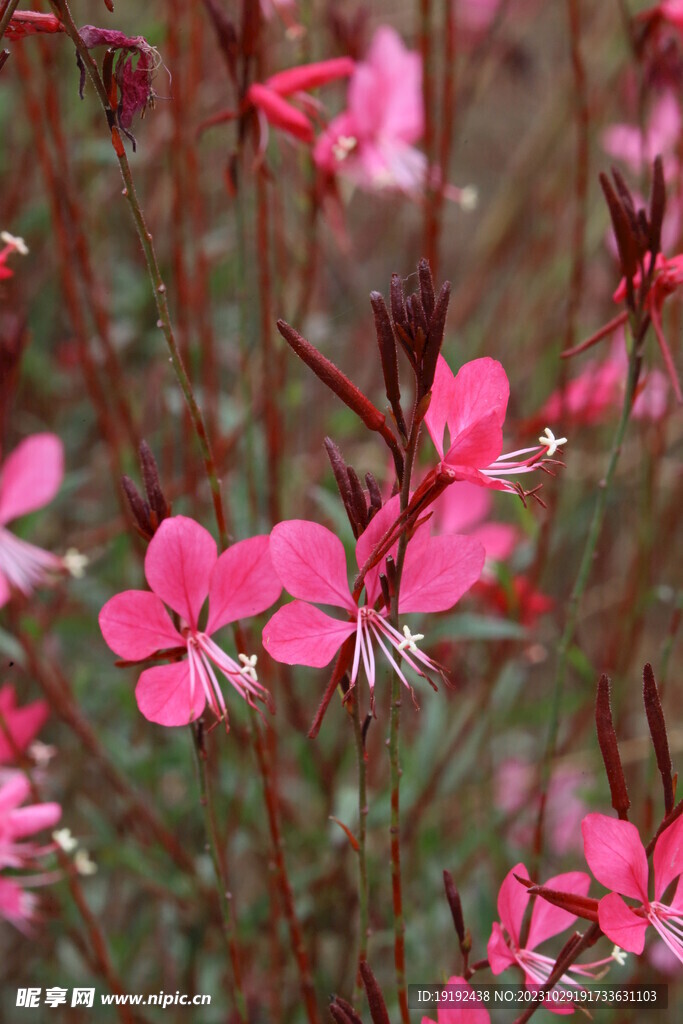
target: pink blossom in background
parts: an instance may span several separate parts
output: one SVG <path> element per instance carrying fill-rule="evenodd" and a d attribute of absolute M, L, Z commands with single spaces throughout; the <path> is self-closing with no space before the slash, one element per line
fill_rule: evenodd
<path fill-rule="evenodd" d="M 36 434 L 22 441 L 5 460 L 0 470 L 0 608 L 8 601 L 13 589 L 27 596 L 52 573 L 61 571 L 64 567 L 62 559 L 17 537 L 5 527 L 13 520 L 48 504 L 56 495 L 63 477 L 63 447 L 59 438 L 51 433 Z"/>
<path fill-rule="evenodd" d="M 0 786 L 0 869 L 34 869 L 36 860 L 54 849 L 53 842 L 43 845 L 32 842 L 26 842 L 27 838 L 45 829 L 52 829 L 61 817 L 61 806 L 56 803 L 45 803 L 22 806 L 31 794 L 30 784 L 26 776 L 18 772 L 10 774 Z M 30 934 L 30 927 L 36 916 L 37 898 L 25 889 L 26 884 L 39 885 L 51 881 L 53 876 L 43 875 L 0 877 L 0 915 L 26 934 Z"/>
<path fill-rule="evenodd" d="M 433 524 L 436 532 L 447 534 L 453 533 L 464 534 L 474 537 L 482 543 L 486 552 L 487 561 L 503 561 L 510 557 L 519 539 L 519 531 L 510 524 L 484 521 L 489 519 L 492 509 L 492 498 L 488 491 L 475 484 L 460 481 L 446 489 L 433 505 Z"/>
<path fill-rule="evenodd" d="M 558 389 L 552 393 L 533 422 L 542 423 L 563 417 L 573 424 L 592 425 L 600 422 L 620 409 L 627 378 L 628 368 L 625 339 L 621 330 L 614 339 L 608 357 L 602 361 L 594 360 L 588 361 L 577 376 L 569 381 L 563 392 Z M 641 373 L 631 415 L 636 419 L 657 421 L 665 415 L 668 404 L 669 387 L 665 374 L 656 368 Z"/>
<path fill-rule="evenodd" d="M 581 822 L 586 813 L 586 803 L 577 792 L 588 782 L 586 773 L 570 766 L 557 766 L 553 772 L 549 784 L 545 816 L 545 835 L 548 846 L 555 855 L 561 856 L 571 851 L 582 851 Z M 494 781 L 494 800 L 497 807 L 507 815 L 514 815 L 508 833 L 509 840 L 519 847 L 528 847 L 533 841 L 540 800 L 537 789 L 538 775 L 533 765 L 514 756 L 501 762 L 496 771 Z"/>
<path fill-rule="evenodd" d="M 472 1005 L 462 1005 L 455 1008 L 438 1007 L 436 1023 L 431 1018 L 423 1017 L 420 1024 L 490 1024 L 490 1016 L 485 1008 Z M 466 989 L 472 988 L 462 976 L 451 976 L 446 983 L 450 986 L 456 986 Z"/>
<path fill-rule="evenodd" d="M 544 985 L 555 965 L 555 957 L 535 952 L 538 946 L 569 928 L 577 917 L 565 910 L 540 899 L 534 901 L 527 938 L 522 946 L 521 933 L 523 921 L 530 897 L 525 886 L 514 876 L 529 878 L 524 863 L 519 863 L 508 873 L 501 886 L 498 897 L 499 922 L 494 922 L 487 949 L 489 963 L 494 976 L 512 966 L 520 967 L 524 973 L 526 984 L 532 986 Z M 544 885 L 577 895 L 586 896 L 590 885 L 590 877 L 584 872 L 568 872 L 548 880 Z M 562 976 L 558 985 L 579 985 L 581 977 L 595 977 L 595 970 L 611 962 L 611 958 L 588 964 L 575 964 Z M 572 1012 L 571 1008 L 558 1011 L 551 1002 L 545 1006 L 555 1012 Z"/>
<path fill-rule="evenodd" d="M 14 272 L 7 265 L 7 260 L 12 253 L 16 252 L 22 255 L 27 255 L 29 251 L 23 239 L 13 235 L 5 231 L 1 231 L 0 236 L 3 246 L 0 250 L 0 281 L 14 276 Z"/>
<path fill-rule="evenodd" d="M 330 531 L 318 523 L 296 520 L 278 524 L 270 534 L 273 563 L 284 588 L 296 599 L 275 613 L 263 629 L 263 646 L 279 662 L 320 667 L 326 666 L 344 642 L 356 634 L 351 681 L 354 687 L 362 661 L 373 698 L 376 670 L 373 646 L 378 645 L 406 687 L 411 688 L 390 648 L 420 676 L 425 676 L 424 668 L 438 671 L 438 666 L 416 646 L 420 635 L 412 636 L 406 625 L 400 633 L 388 622 L 385 611 L 374 608 L 381 597 L 379 577 L 382 565 L 369 570 L 365 580 L 366 603 L 359 607 L 349 588 L 345 553 L 341 541 Z M 399 613 L 444 611 L 454 606 L 480 576 L 484 560 L 484 550 L 478 541 L 463 537 L 430 536 L 427 528 L 419 529 L 408 545 L 403 571 L 399 603 Z M 399 506 L 397 497 L 386 504 L 374 517 L 355 545 L 358 567 L 363 566 L 380 540 L 398 516 Z M 347 613 L 347 620 L 334 618 L 317 608 L 312 602 L 342 609 Z"/>
<path fill-rule="evenodd" d="M 0 764 L 10 764 L 16 762 L 17 752 L 23 753 L 39 732 L 49 716 L 49 708 L 46 701 L 38 701 L 22 706 L 17 706 L 15 688 L 9 683 L 0 688 Z"/>
<path fill-rule="evenodd" d="M 219 557 L 215 541 L 203 527 L 188 517 L 177 516 L 164 520 L 149 544 L 145 560 L 145 574 L 152 591 L 126 591 L 110 599 L 100 611 L 99 622 L 105 641 L 116 654 L 131 662 L 186 653 L 187 659 L 145 669 L 139 679 L 135 693 L 139 709 L 148 720 L 167 726 L 186 725 L 201 715 L 207 702 L 218 719 L 228 721 L 228 713 L 214 667 L 218 668 L 240 696 L 253 706 L 254 698 L 269 703 L 269 695 L 257 679 L 254 656 L 240 655 L 241 665 L 223 651 L 210 637 L 224 625 L 262 613 L 276 601 L 282 589 L 272 567 L 268 536 L 257 536 L 234 544 Z M 200 614 L 208 596 L 209 602 L 208 620 L 202 629 L 199 624 Z M 178 628 L 171 621 L 164 604 L 180 617 Z"/>
<path fill-rule="evenodd" d="M 602 144 L 605 151 L 611 156 L 623 161 L 634 175 L 640 175 L 651 167 L 656 155 L 662 155 L 665 179 L 669 184 L 667 210 L 662 229 L 662 247 L 668 250 L 678 242 L 682 220 L 681 197 L 679 193 L 680 164 L 679 149 L 683 120 L 679 101 L 674 91 L 668 88 L 657 99 L 653 105 L 644 133 L 638 126 L 621 123 L 610 126 L 602 133 Z M 608 246 L 616 257 L 617 253 L 615 237 L 611 231 L 608 236 Z M 636 200 L 641 198 L 636 194 Z"/>
<path fill-rule="evenodd" d="M 677 818 L 658 838 L 653 852 L 654 900 L 648 898 L 649 872 L 647 855 L 636 826 L 629 822 L 594 813 L 587 816 L 582 823 L 585 858 L 596 880 L 613 891 L 599 901 L 598 913 L 600 928 L 612 941 L 627 951 L 639 954 L 643 951 L 646 931 L 649 926 L 654 927 L 670 951 L 683 963 L 683 832 L 683 817 Z M 661 902 L 665 892 L 678 877 L 678 884 L 669 903 Z M 625 904 L 622 895 L 638 902 L 636 907 Z"/>
<path fill-rule="evenodd" d="M 503 429 L 509 395 L 509 383 L 502 365 L 488 356 L 464 364 L 455 377 L 443 357 L 439 356 L 429 408 L 424 420 L 441 460 L 441 466 L 455 481 L 467 481 L 486 487 L 520 494 L 520 484 L 514 485 L 504 477 L 532 472 L 545 457 L 552 459 L 559 446 L 567 442 L 565 438 L 556 439 L 548 428 L 538 445 L 501 455 L 503 444 Z M 446 443 L 446 429 L 450 438 Z"/>
<path fill-rule="evenodd" d="M 675 292 L 683 283 L 683 253 L 668 259 L 660 252 L 656 258 L 654 279 L 646 299 L 645 304 L 649 313 L 664 363 L 678 401 L 683 403 L 683 398 L 674 361 L 662 328 L 662 310 L 665 299 Z M 613 300 L 618 303 L 624 302 L 627 294 L 626 282 L 623 278 L 613 296 Z M 633 279 L 634 290 L 640 286 L 641 275 L 638 271 Z"/>

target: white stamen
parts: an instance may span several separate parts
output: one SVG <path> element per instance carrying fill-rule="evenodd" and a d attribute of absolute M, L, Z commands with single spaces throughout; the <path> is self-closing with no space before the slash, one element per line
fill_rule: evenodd
<path fill-rule="evenodd" d="M 73 578 L 80 579 L 84 577 L 86 568 L 90 561 L 88 556 L 78 551 L 78 549 L 72 547 L 66 550 L 62 560 L 66 569 Z"/>
<path fill-rule="evenodd" d="M 567 443 L 567 438 L 556 438 L 550 428 L 546 427 L 543 435 L 538 438 L 540 444 L 547 447 L 547 456 L 551 458 L 560 446 Z"/>
<path fill-rule="evenodd" d="M 13 235 L 6 231 L 2 231 L 0 234 L 0 239 L 5 245 L 9 246 L 22 255 L 28 255 L 29 250 L 23 238 Z"/>
<path fill-rule="evenodd" d="M 75 855 L 74 860 L 74 864 L 78 873 L 83 876 L 87 876 L 94 875 L 97 871 L 97 866 L 94 861 L 90 858 L 86 850 L 80 849 Z"/>
<path fill-rule="evenodd" d="M 626 964 L 627 956 L 627 952 L 618 946 L 616 944 L 613 948 L 611 955 L 611 958 L 616 961 L 619 965 L 623 966 Z"/>
<path fill-rule="evenodd" d="M 399 643 L 396 649 L 400 652 L 407 650 L 413 653 L 419 653 L 416 644 L 416 642 L 424 639 L 424 635 L 417 633 L 413 635 L 407 625 L 403 625 L 404 640 Z"/>
<path fill-rule="evenodd" d="M 339 136 L 332 148 L 333 154 L 336 160 L 341 162 L 346 159 L 349 154 L 357 147 L 357 139 L 352 136 Z"/>
<path fill-rule="evenodd" d="M 254 682 L 258 682 L 257 672 L 255 667 L 258 660 L 257 655 L 246 656 L 248 655 L 241 653 L 238 656 L 243 666 L 240 670 L 240 673 L 250 679 Z"/>
<path fill-rule="evenodd" d="M 78 842 L 73 836 L 68 828 L 63 828 L 52 832 L 52 837 L 56 844 L 66 853 L 71 853 L 77 848 Z"/>

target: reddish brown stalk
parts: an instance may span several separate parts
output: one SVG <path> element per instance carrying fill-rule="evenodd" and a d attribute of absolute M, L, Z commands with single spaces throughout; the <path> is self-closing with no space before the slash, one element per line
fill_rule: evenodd
<path fill-rule="evenodd" d="M 253 741 L 262 781 L 272 847 L 281 895 L 283 899 L 294 955 L 298 966 L 301 988 L 307 1017 L 310 1024 L 320 1024 L 311 969 L 302 931 L 295 907 L 293 894 L 287 871 L 284 855 L 284 850 L 279 818 L 279 801 L 267 752 L 264 745 L 259 720 L 255 714 L 253 720 Z"/>
<path fill-rule="evenodd" d="M 334 694 L 351 662 L 354 646 L 354 636 L 345 640 L 338 654 L 330 680 L 322 698 L 308 733 L 308 738 L 313 739 L 317 736 L 325 713 Z"/>
<path fill-rule="evenodd" d="M 434 73 L 432 63 L 432 0 L 419 0 L 419 45 L 422 62 L 422 86 L 424 121 L 424 147 L 426 158 L 425 180 L 423 184 L 424 192 L 424 239 L 423 250 L 433 270 L 436 271 L 437 260 L 438 208 L 437 194 L 444 182 L 434 183 L 432 176 L 433 172 L 435 144 L 435 129 L 434 125 L 435 99 Z"/>
<path fill-rule="evenodd" d="M 616 316 L 586 340 L 568 350 L 563 351 L 560 355 L 562 359 L 566 359 L 585 351 L 603 339 L 611 334 L 619 327 L 625 324 L 628 320 L 628 312 L 624 311 Z"/>
<path fill-rule="evenodd" d="M 102 289 L 94 274 L 88 241 L 84 230 L 81 204 L 78 200 L 79 193 L 70 163 L 68 147 L 64 134 L 57 93 L 52 86 L 53 63 L 50 43 L 42 37 L 37 40 L 43 74 L 43 87 L 38 89 L 38 95 L 43 97 L 45 105 L 45 121 L 53 139 L 58 165 L 56 179 L 59 183 L 60 197 L 67 203 L 69 234 L 72 239 L 84 298 L 89 310 L 103 354 L 107 380 L 107 390 L 113 396 L 117 414 L 132 446 L 137 447 L 139 439 L 129 401 L 127 387 L 117 353 L 112 343 L 109 316 L 102 299 Z"/>
<path fill-rule="evenodd" d="M 270 233 L 267 179 L 265 169 L 261 166 L 256 173 L 257 236 L 257 254 L 260 301 L 261 335 L 261 360 L 264 401 L 267 477 L 267 498 L 270 522 L 274 525 L 281 520 L 280 501 L 280 464 L 282 456 L 283 432 L 277 397 L 281 392 L 275 376 L 276 365 L 272 334 L 272 286 L 270 262 Z"/>
<path fill-rule="evenodd" d="M 444 191 L 449 179 L 452 143 L 456 116 L 456 73 L 457 49 L 456 7 L 451 0 L 443 0 L 443 54 L 442 99 L 440 122 L 441 129 L 438 150 L 438 183 L 434 190 L 433 205 L 433 242 L 430 262 L 433 275 L 437 279 L 439 270 L 440 242 L 444 201 Z"/>
<path fill-rule="evenodd" d="M 586 74 L 581 49 L 581 13 L 580 0 L 567 0 L 573 85 L 572 95 L 574 103 L 576 127 L 575 184 L 575 205 L 572 232 L 572 262 L 563 348 L 571 350 L 575 340 L 576 319 L 583 289 L 585 266 L 584 257 L 588 191 L 589 157 L 589 110 Z"/>

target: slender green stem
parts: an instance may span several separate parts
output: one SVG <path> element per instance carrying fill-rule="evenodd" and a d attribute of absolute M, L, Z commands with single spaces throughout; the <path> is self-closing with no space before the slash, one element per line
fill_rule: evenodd
<path fill-rule="evenodd" d="M 621 414 L 611 447 L 608 465 L 605 476 L 598 486 L 598 494 L 577 575 L 568 604 L 568 612 L 565 626 L 558 648 L 558 660 L 552 696 L 551 712 L 543 766 L 542 787 L 546 790 L 557 740 L 564 687 L 567 671 L 569 655 L 575 636 L 581 601 L 589 579 L 606 512 L 610 492 L 629 420 L 638 370 L 638 347 L 634 345 L 629 361 L 628 374 Z"/>
<path fill-rule="evenodd" d="M 213 804 L 207 752 L 204 742 L 203 726 L 201 720 L 192 726 L 192 732 L 197 764 L 201 804 L 203 812 L 207 842 L 213 865 L 223 927 L 223 933 L 233 973 L 235 1007 L 240 1024 L 248 1024 L 248 1016 L 242 980 L 240 958 L 231 904 L 231 895 L 228 889 L 225 868 L 219 853 L 217 827 Z"/>
<path fill-rule="evenodd" d="M 359 817 L 358 836 L 358 860 L 359 930 L 359 943 L 358 960 L 359 964 L 367 959 L 367 952 L 369 933 L 369 913 L 366 847 L 368 806 L 367 801 L 367 765 L 360 713 L 360 705 L 356 694 L 353 701 L 353 720 L 357 754 L 358 776 L 358 809 Z M 357 982 L 360 987 L 360 975 L 357 975 Z"/>
<path fill-rule="evenodd" d="M 197 402 L 177 344 L 170 315 L 166 286 L 162 277 L 151 234 L 148 229 L 137 195 L 125 150 L 99 69 L 80 36 L 72 17 L 66 0 L 51 0 L 53 8 L 62 20 L 67 33 L 74 43 L 102 104 L 111 134 L 112 144 L 118 160 L 125 187 L 123 193 L 129 205 L 143 251 L 159 317 L 157 322 L 164 335 L 169 351 L 172 365 L 185 399 L 199 444 L 211 493 L 222 550 L 228 545 L 228 534 L 225 511 L 215 463 L 202 413 Z"/>
<path fill-rule="evenodd" d="M 392 672 L 389 750 L 391 770 L 391 804 L 390 827 L 391 865 L 394 928 L 394 955 L 399 1005 L 402 1024 L 411 1024 L 407 996 L 405 961 L 405 923 L 403 911 L 402 882 L 400 852 L 400 780 L 402 772 L 400 767 L 399 748 L 400 715 L 402 692 L 400 678 Z M 401 513 L 407 508 L 410 497 L 410 486 L 412 471 L 421 425 L 414 414 L 407 449 L 400 498 Z M 394 627 L 398 628 L 398 611 L 401 577 L 408 540 L 404 530 L 399 539 L 396 562 L 395 588 L 392 598 L 389 620 Z"/>

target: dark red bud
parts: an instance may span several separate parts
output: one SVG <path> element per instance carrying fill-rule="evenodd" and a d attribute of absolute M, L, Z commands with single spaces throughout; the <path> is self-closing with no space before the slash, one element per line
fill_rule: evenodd
<path fill-rule="evenodd" d="M 462 911 L 462 907 L 459 893 L 451 875 L 447 870 L 443 870 L 443 876 L 446 895 L 452 915 L 454 926 L 460 942 L 461 946 L 465 938 L 465 928 Z"/>
<path fill-rule="evenodd" d="M 613 723 L 610 699 L 610 682 L 607 676 L 603 674 L 598 683 L 595 712 L 597 735 L 611 793 L 613 807 L 617 812 L 621 820 L 627 820 L 630 803 L 618 747 L 616 734 Z"/>
<path fill-rule="evenodd" d="M 365 988 L 372 1020 L 374 1024 L 391 1024 L 384 999 L 375 977 L 367 961 L 361 961 L 359 968 L 363 984 Z"/>
<path fill-rule="evenodd" d="M 665 814 L 669 815 L 674 805 L 674 790 L 672 774 L 672 765 L 663 710 L 657 686 L 651 665 L 649 663 L 644 666 L 643 675 L 643 696 L 645 709 L 658 767 L 662 779 L 665 807 Z"/>

